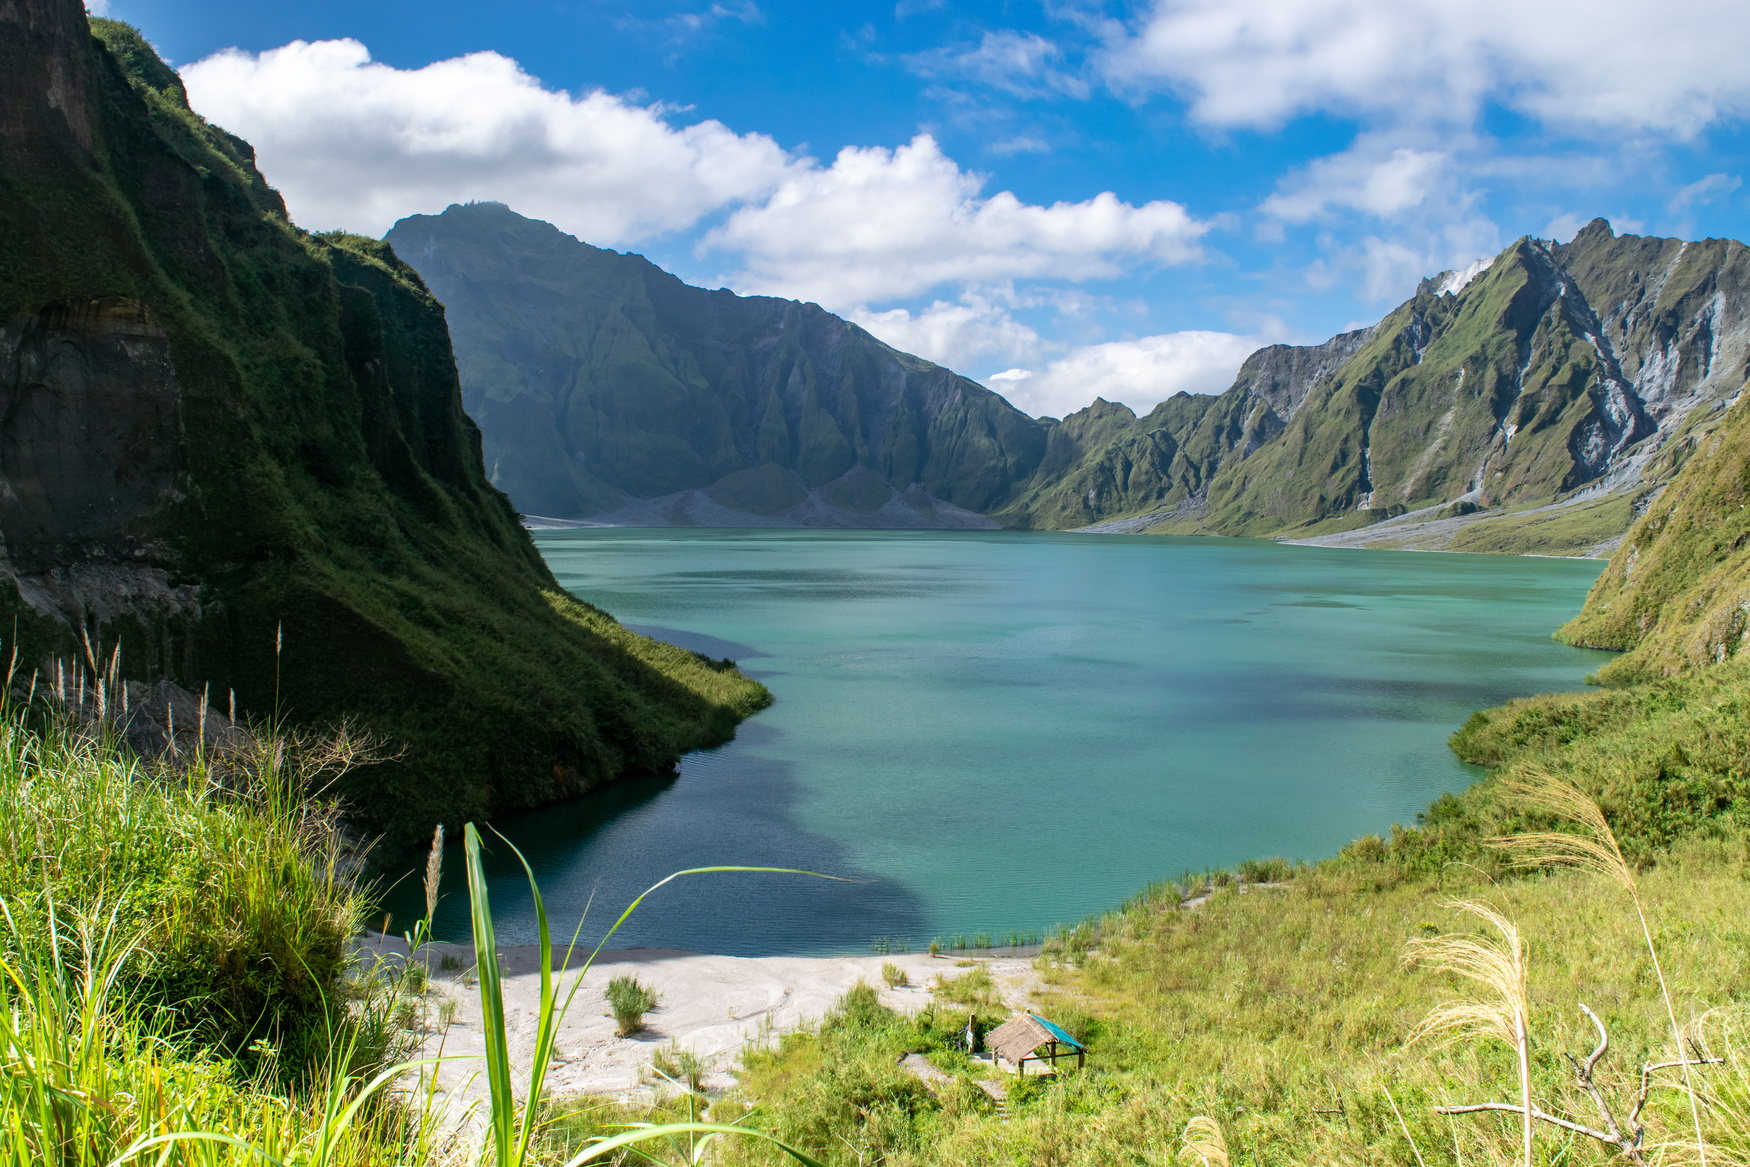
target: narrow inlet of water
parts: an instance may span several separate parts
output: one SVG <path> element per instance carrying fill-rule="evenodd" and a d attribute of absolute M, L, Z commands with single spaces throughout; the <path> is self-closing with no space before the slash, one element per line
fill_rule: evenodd
<path fill-rule="evenodd" d="M 1519 695 L 1577 689 L 1610 655 L 1568 648 L 1549 633 L 1577 611 L 1602 562 L 1309 548 L 1248 540 L 1003 533 L 602 529 L 536 533 L 537 543 L 562 585 L 639 630 L 716 657 L 731 656 L 777 698 L 722 748 L 686 757 L 677 777 L 628 780 L 579 802 L 508 816 L 494 824 L 531 859 L 557 931 L 568 936 L 593 896 L 584 936 L 595 937 L 638 892 L 676 869 L 725 863 L 807 868 L 851 882 L 764 875 L 693 876 L 655 894 L 614 941 L 743 955 L 866 950 L 878 938 L 922 948 L 934 938 L 1036 932 L 1112 907 L 1151 881 L 1254 857 L 1323 858 L 1357 836 L 1409 822 L 1440 793 L 1464 788 L 1481 773 L 1454 758 L 1445 740 L 1472 712 Z M 491 860 L 491 890 L 502 943 L 528 943 L 536 933 L 526 881 L 502 845 Z M 436 928 L 439 937 L 468 937 L 460 851 L 451 849 Z M 419 912 L 415 875 L 389 897 L 401 928 Z"/>

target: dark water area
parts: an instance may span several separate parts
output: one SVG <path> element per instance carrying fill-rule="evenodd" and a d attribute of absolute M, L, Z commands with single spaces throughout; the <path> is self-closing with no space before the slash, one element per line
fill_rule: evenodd
<path fill-rule="evenodd" d="M 1042 931 L 1111 907 L 1153 880 L 1266 855 L 1316 860 L 1364 832 L 1383 832 L 1481 773 L 1452 756 L 1445 739 L 1472 711 L 1535 692 L 1573 690 L 1610 655 L 1561 646 L 1549 633 L 1578 609 L 1602 562 L 1289 547 L 1263 541 L 1000 533 L 617 530 L 540 531 L 536 541 L 563 585 L 640 631 L 715 657 L 730 657 L 773 690 L 775 705 L 743 725 L 734 743 L 684 758 L 679 775 L 628 780 L 577 802 L 506 816 L 493 825 L 529 857 L 557 932 L 568 937 L 588 906 L 583 935 L 593 941 L 637 894 L 675 869 L 722 864 L 798 867 L 839 877 L 839 882 L 755 873 L 693 876 L 658 890 L 613 941 L 739 954 L 867 951 L 875 938 L 922 947 L 935 938 Z M 534 937 L 532 898 L 509 847 L 493 839 L 489 878 L 501 940 L 518 944 Z M 436 933 L 459 940 L 469 933 L 459 850 L 450 848 Z M 387 898 L 401 930 L 420 908 L 412 872 Z"/>

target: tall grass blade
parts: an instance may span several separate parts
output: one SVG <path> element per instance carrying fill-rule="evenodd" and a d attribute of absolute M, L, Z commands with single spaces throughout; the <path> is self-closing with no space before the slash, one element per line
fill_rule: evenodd
<path fill-rule="evenodd" d="M 546 1071 L 560 1025 L 593 962 L 610 939 L 649 895 L 680 876 L 732 872 L 792 874 L 839 880 L 833 876 L 796 869 L 747 866 L 714 866 L 676 871 L 645 890 L 620 915 L 582 965 L 561 1003 L 553 979 L 553 957 L 548 917 L 532 868 L 518 848 L 499 835 L 517 857 L 529 882 L 537 919 L 540 950 L 540 999 L 527 1098 L 520 1126 L 512 1087 L 501 975 L 477 828 L 471 822 L 465 826 L 464 842 L 485 1042 L 493 1145 L 497 1167 L 521 1167 L 527 1160 Z M 623 1135 L 620 1146 L 686 1131 L 688 1124 L 672 1125 Z M 568 967 L 576 946 L 576 933 L 565 953 L 563 966 Z M 742 1128 L 730 1127 L 722 1129 L 754 1134 Z M 805 1163 L 815 1162 L 793 1151 Z"/>
<path fill-rule="evenodd" d="M 465 826 L 464 841 L 477 974 L 480 992 L 491 1127 L 497 1167 L 515 1167 L 515 1103 L 511 1086 L 509 1058 L 502 995 L 501 975 L 477 828 L 471 822 Z"/>

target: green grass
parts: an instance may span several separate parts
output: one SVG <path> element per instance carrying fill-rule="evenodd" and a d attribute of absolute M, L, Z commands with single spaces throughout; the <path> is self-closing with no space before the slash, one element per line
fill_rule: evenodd
<path fill-rule="evenodd" d="M 76 1167 L 146 1162 L 169 1166 L 269 1163 L 315 1167 L 476 1160 L 475 1148 L 458 1142 L 424 1062 L 390 1062 L 410 1046 L 392 1028 L 424 985 L 412 965 L 354 968 L 344 950 L 368 904 L 338 869 L 333 811 L 303 797 L 310 780 L 348 750 L 331 742 L 256 737 L 214 757 L 184 755 L 149 765 L 123 753 L 108 734 L 121 689 L 106 682 L 104 705 L 36 698 L 27 709 L 0 704 L 0 807 L 8 817 L 0 873 L 0 1166 L 53 1163 Z M 478 834 L 470 823 L 466 835 L 477 954 L 487 1023 L 491 1163 L 507 1167 L 554 1161 L 553 1135 L 535 1139 L 549 1117 L 544 1100 L 529 1108 L 514 1094 L 490 908 L 480 874 Z M 692 1148 L 726 1136 L 762 1135 L 721 1124 L 685 1123 L 585 1135 L 584 1159 L 607 1161 L 643 1140 L 679 1139 Z M 557 1025 L 583 977 L 576 973 L 568 993 L 545 962 L 531 1095 L 542 1099 L 541 1076 Z M 541 938 L 549 937 L 536 890 Z"/>
<path fill-rule="evenodd" d="M 346 1006 L 343 978 L 347 940 L 356 929 L 365 899 L 338 875 L 339 845 L 332 809 L 304 801 L 301 788 L 313 775 L 294 750 L 276 766 L 271 751 L 221 766 L 198 760 L 184 770 L 129 759 L 91 730 L 38 708 L 42 728 L 28 729 L 22 713 L 0 716 L 0 891 L 9 915 L 14 953 L 37 962 L 56 958 L 55 936 L 91 930 L 133 953 L 119 972 L 138 1008 L 184 1038 L 253 1063 L 266 1051 L 291 1074 L 324 1053 Z"/>

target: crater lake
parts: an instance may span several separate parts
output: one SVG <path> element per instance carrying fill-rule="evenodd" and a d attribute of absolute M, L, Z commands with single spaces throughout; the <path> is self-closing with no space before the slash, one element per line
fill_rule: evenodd
<path fill-rule="evenodd" d="M 1481 777 L 1448 750 L 1447 738 L 1472 712 L 1520 695 L 1577 689 L 1611 654 L 1567 648 L 1549 634 L 1577 611 L 1604 561 L 1326 549 L 1252 540 L 1000 532 L 582 529 L 534 533 L 561 585 L 637 630 L 738 665 L 770 687 L 776 701 L 721 748 L 686 756 L 677 775 L 625 780 L 571 803 L 505 816 L 493 825 L 531 861 L 558 934 L 568 938 L 588 904 L 584 938 L 595 939 L 639 892 L 678 868 L 728 864 L 806 868 L 847 882 L 748 873 L 693 876 L 664 887 L 615 935 L 613 946 L 650 945 L 740 955 L 850 951 L 1041 933 L 1115 906 L 1153 881 L 1258 857 L 1323 858 L 1359 836 L 1410 822 L 1435 798 Z M 526 881 L 510 850 L 488 833 L 490 884 L 501 943 L 531 943 L 536 929 Z M 461 855 L 451 842 L 435 934 L 462 941 L 470 934 Z M 417 873 L 409 870 L 387 898 L 401 931 L 421 912 Z"/>

